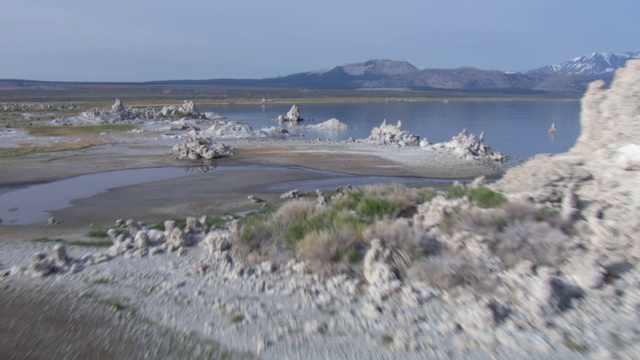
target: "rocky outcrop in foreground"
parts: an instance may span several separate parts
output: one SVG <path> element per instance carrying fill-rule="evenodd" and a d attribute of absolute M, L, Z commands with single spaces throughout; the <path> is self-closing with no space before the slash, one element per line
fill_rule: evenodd
<path fill-rule="evenodd" d="M 225 156 L 233 155 L 233 148 L 227 145 L 215 142 L 210 138 L 195 136 L 187 139 L 176 145 L 172 148 L 172 153 L 179 159 L 195 160 L 200 159 L 205 159 L 209 160 Z"/>

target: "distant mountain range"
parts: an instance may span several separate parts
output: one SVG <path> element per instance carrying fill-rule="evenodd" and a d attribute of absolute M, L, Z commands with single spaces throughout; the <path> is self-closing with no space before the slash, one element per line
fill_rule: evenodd
<path fill-rule="evenodd" d="M 619 53 L 595 53 L 578 57 L 564 62 L 527 71 L 509 72 L 494 70 L 484 70 L 468 67 L 452 69 L 419 69 L 406 61 L 376 60 L 339 66 L 326 70 L 319 70 L 266 79 L 226 79 L 157 81 L 141 83 L 128 83 L 127 85 L 199 85 L 234 87 L 304 89 L 400 89 L 417 90 L 532 94 L 551 93 L 583 93 L 589 83 L 595 79 L 610 79 L 616 69 L 623 67 L 628 59 L 640 59 L 640 52 Z M 0 87 L 6 87 L 12 83 L 19 87 L 38 86 L 48 82 L 17 80 L 0 80 Z"/>
<path fill-rule="evenodd" d="M 583 93 L 589 83 L 595 79 L 610 79 L 615 70 L 624 66 L 627 60 L 640 58 L 640 52 L 619 54 L 601 53 L 594 53 L 561 63 L 527 71 L 509 72 L 494 70 L 484 70 L 468 67 L 452 69 L 419 69 L 406 61 L 382 60 L 370 60 L 366 62 L 343 65 L 327 70 L 319 70 L 294 74 L 280 77 L 257 80 L 220 79 L 194 81 L 191 83 L 231 86 L 328 89 L 398 89 L 448 91 L 492 92 L 513 93 Z M 157 82 L 157 84 L 167 84 L 172 82 Z"/>
<path fill-rule="evenodd" d="M 615 70 L 624 66 L 629 59 L 640 59 L 640 52 L 612 53 L 601 53 L 592 53 L 584 56 L 576 57 L 570 60 L 560 63 L 528 71 L 528 73 L 571 75 L 586 75 L 595 78 L 610 78 L 614 75 Z"/>

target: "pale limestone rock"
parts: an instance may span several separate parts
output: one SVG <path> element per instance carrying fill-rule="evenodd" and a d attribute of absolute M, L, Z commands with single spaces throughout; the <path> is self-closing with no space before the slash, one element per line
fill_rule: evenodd
<path fill-rule="evenodd" d="M 364 276 L 368 283 L 374 285 L 398 279 L 393 270 L 386 262 L 385 250 L 380 240 L 376 239 L 370 240 L 370 248 L 367 252 L 364 259 Z"/>
<path fill-rule="evenodd" d="M 413 218 L 414 223 L 417 224 L 424 229 L 429 229 L 434 227 L 441 223 L 444 218 L 448 214 L 452 214 L 457 211 L 469 208 L 470 204 L 469 200 L 465 197 L 458 199 L 448 199 L 442 195 L 437 195 L 429 202 L 418 205 L 416 213 Z"/>
<path fill-rule="evenodd" d="M 172 153 L 179 159 L 187 159 L 191 160 L 204 159 L 213 159 L 225 156 L 233 155 L 233 147 L 213 141 L 211 138 L 207 138 L 196 136 L 195 137 L 191 137 L 176 145 L 172 149 Z"/>
<path fill-rule="evenodd" d="M 586 288 L 600 288 L 604 283 L 607 271 L 598 261 L 598 255 L 593 252 L 588 252 L 581 256 L 572 258 L 570 262 L 565 266 L 564 271 L 567 277 L 575 282 L 579 287 Z"/>
<path fill-rule="evenodd" d="M 225 251 L 230 249 L 232 245 L 233 236 L 230 231 L 226 230 L 221 230 L 217 229 L 209 232 L 204 238 L 202 242 L 208 249 L 211 254 L 217 251 Z"/>
<path fill-rule="evenodd" d="M 294 104 L 288 112 L 284 118 L 284 120 L 295 123 L 299 122 L 301 120 L 298 105 Z"/>
<path fill-rule="evenodd" d="M 403 147 L 410 146 L 418 146 L 420 143 L 420 138 L 406 131 L 401 130 L 402 123 L 399 120 L 398 125 L 387 124 L 386 118 L 381 125 L 372 129 L 371 134 L 365 141 L 371 144 L 380 145 L 390 145 Z"/>
<path fill-rule="evenodd" d="M 454 155 L 462 159 L 471 160 L 489 160 L 501 162 L 506 161 L 506 157 L 502 153 L 493 151 L 489 146 L 484 143 L 484 132 L 480 138 L 477 138 L 475 134 L 467 135 L 466 129 L 465 129 L 457 135 L 453 137 L 451 141 L 447 142 L 433 144 L 429 146 L 422 146 L 426 149 L 433 150 L 445 151 Z"/>
<path fill-rule="evenodd" d="M 308 125 L 303 128 L 314 130 L 347 130 L 351 128 L 352 127 L 348 125 L 335 118 L 333 118 L 319 124 L 313 125 Z"/>
<path fill-rule="evenodd" d="M 477 189 L 485 186 L 486 184 L 486 178 L 485 176 L 481 176 L 476 178 L 468 185 L 469 190 L 470 189 Z"/>
<path fill-rule="evenodd" d="M 640 145 L 636 144 L 626 144 L 617 149 L 617 155 L 615 159 L 617 165 L 621 168 L 628 171 L 633 170 L 640 170 Z"/>
<path fill-rule="evenodd" d="M 574 220 L 576 216 L 579 212 L 578 201 L 577 195 L 575 193 L 576 183 L 571 183 L 566 189 L 564 195 L 562 199 L 561 208 L 561 215 L 563 220 L 568 222 Z"/>
<path fill-rule="evenodd" d="M 295 190 L 291 190 L 285 193 L 280 196 L 281 199 L 291 199 L 298 198 L 299 196 L 299 190 L 297 189 L 293 189 Z"/>

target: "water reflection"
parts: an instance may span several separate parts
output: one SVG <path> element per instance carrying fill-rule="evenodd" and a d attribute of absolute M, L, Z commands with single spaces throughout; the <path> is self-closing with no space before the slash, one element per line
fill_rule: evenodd
<path fill-rule="evenodd" d="M 212 171 L 216 168 L 215 164 L 211 161 L 206 161 L 200 166 L 195 166 L 183 167 L 181 168 L 183 172 L 202 173 L 200 174 L 207 173 L 211 171 Z"/>

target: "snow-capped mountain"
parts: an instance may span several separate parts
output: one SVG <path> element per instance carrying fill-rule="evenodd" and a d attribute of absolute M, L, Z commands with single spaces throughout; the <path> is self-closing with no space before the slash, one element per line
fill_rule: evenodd
<path fill-rule="evenodd" d="M 597 78 L 604 78 L 611 77 L 618 68 L 624 67 L 627 61 L 631 59 L 640 59 L 640 52 L 612 53 L 595 52 L 584 56 L 580 56 L 564 62 L 548 66 L 543 67 L 529 71 L 529 73 L 557 74 L 564 75 L 585 75 Z"/>

